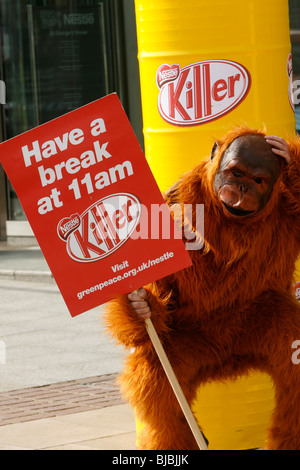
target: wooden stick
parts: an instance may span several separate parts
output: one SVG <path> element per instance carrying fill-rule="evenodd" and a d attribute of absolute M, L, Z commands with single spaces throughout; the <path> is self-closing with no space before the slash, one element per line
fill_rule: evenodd
<path fill-rule="evenodd" d="M 160 341 L 152 322 L 150 318 L 147 318 L 145 321 L 147 331 L 150 338 L 171 385 L 179 403 L 188 423 L 200 450 L 208 450 L 207 446 L 202 433 L 199 428 L 196 420 L 191 410 L 185 397 L 175 374 Z"/>

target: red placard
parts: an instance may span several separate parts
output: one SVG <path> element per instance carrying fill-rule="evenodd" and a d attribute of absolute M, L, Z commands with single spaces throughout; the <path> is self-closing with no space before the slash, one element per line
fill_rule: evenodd
<path fill-rule="evenodd" d="M 0 150 L 0 161 L 18 196 L 31 226 L 69 310 L 72 316 L 78 315 L 110 300 L 119 294 L 125 294 L 148 283 L 191 265 L 190 258 L 175 227 L 170 214 L 119 100 L 116 94 L 112 94 L 2 143 Z"/>

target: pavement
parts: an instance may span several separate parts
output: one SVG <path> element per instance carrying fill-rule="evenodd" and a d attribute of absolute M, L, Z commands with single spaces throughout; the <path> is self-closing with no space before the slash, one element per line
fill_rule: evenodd
<path fill-rule="evenodd" d="M 23 375 L 11 366 L 13 372 L 9 372 L 10 361 L 1 348 L 6 342 L 0 340 L 0 419 L 0 450 L 136 450 L 136 428 L 134 412 L 122 398 L 116 380 L 122 362 L 118 357 L 114 358 L 115 348 L 105 345 L 109 349 L 110 361 L 104 361 L 103 367 L 98 367 L 96 362 L 89 364 L 89 356 L 84 356 L 88 349 L 83 341 L 82 350 L 67 357 L 68 362 L 63 363 L 60 371 L 59 367 L 53 367 L 55 351 L 46 351 L 43 356 L 44 363 L 39 363 L 39 356 L 43 353 L 42 344 L 38 350 L 32 352 L 31 362 L 37 361 L 36 376 L 30 368 L 22 367 Z M 8 245 L 4 242 L 0 242 L 0 293 L 2 299 L 5 303 L 5 293 L 11 293 L 21 312 L 23 299 L 17 300 L 14 290 L 18 288 L 23 296 L 34 291 L 43 296 L 55 294 L 55 301 L 60 302 L 58 289 L 40 249 L 35 245 L 29 247 Z M 1 321 L 0 338 L 6 337 L 13 351 L 17 351 L 18 344 L 13 342 L 14 337 L 23 342 L 29 351 L 34 349 L 35 341 L 48 341 L 44 337 L 37 339 L 37 332 L 32 325 L 28 328 L 28 321 L 18 322 L 5 308 Z M 69 341 L 74 341 L 79 329 L 87 328 L 91 333 L 95 330 L 94 317 L 91 315 L 72 327 L 75 332 Z M 34 318 L 41 314 L 43 305 L 40 312 L 32 312 Z M 60 335 L 57 329 L 50 341 L 55 341 L 55 335 Z M 45 373 L 49 364 L 50 377 Z M 10 327 L 6 331 L 5 317 Z M 76 367 L 82 357 L 82 367 Z M 47 307 L 51 307 L 52 302 L 47 301 Z M 108 364 L 112 364 L 111 370 L 107 370 Z M 14 381 L 18 374 L 19 382 Z M 33 310 L 39 310 L 36 304 Z M 63 321 L 62 317 L 54 321 Z"/>

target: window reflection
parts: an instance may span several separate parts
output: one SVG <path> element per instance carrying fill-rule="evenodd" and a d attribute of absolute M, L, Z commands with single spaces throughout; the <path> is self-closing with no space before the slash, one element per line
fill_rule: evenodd
<path fill-rule="evenodd" d="M 112 64 L 109 22 L 110 0 L 101 1 L 97 0 L 33 0 L 25 2 L 21 0 L 1 0 L 0 5 L 1 36 L 3 73 L 7 91 L 6 98 L 4 130 L 4 138 L 8 139 L 101 97 L 113 91 Z M 24 212 L 12 187 L 8 181 L 8 220 L 26 220 Z"/>

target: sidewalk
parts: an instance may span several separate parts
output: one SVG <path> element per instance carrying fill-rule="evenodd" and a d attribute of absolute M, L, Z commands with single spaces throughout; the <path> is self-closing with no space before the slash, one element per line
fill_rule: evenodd
<path fill-rule="evenodd" d="M 53 277 L 46 261 L 39 247 L 37 246 L 28 247 L 18 246 L 10 246 L 5 242 L 0 242 L 0 279 L 15 280 L 21 280 L 28 281 L 37 280 L 40 282 L 54 282 Z"/>
<path fill-rule="evenodd" d="M 0 393 L 0 450 L 134 450 L 136 437 L 134 413 L 129 406 L 125 404 L 114 384 L 115 376 L 106 376 L 83 379 L 46 386 Z"/>
<path fill-rule="evenodd" d="M 93 377 L 83 378 L 64 382 L 3 392 L 0 392 L 0 450 L 135 450 L 136 433 L 134 412 L 123 400 L 118 389 L 115 384 L 117 373 Z M 41 283 L 55 283 L 39 247 L 18 247 L 8 246 L 5 242 L 0 242 L 0 280 L 16 280 L 33 281 Z"/>

